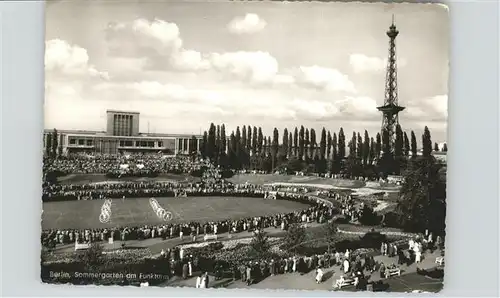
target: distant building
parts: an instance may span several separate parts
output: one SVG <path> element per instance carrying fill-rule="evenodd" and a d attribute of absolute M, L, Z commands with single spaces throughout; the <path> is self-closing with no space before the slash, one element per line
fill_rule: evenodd
<path fill-rule="evenodd" d="M 198 135 L 194 135 L 196 141 L 192 140 L 193 135 L 181 134 L 139 133 L 139 122 L 140 114 L 136 112 L 108 110 L 107 115 L 106 131 L 68 130 L 58 130 L 58 147 L 61 147 L 63 154 L 82 152 L 93 153 L 116 154 L 124 152 L 162 152 L 166 154 L 188 154 L 193 151 L 199 152 L 201 144 L 202 136 Z M 43 144 L 44 152 L 47 145 L 51 143 L 48 136 L 53 133 L 53 129 L 46 129 L 44 132 Z"/>
<path fill-rule="evenodd" d="M 441 161 L 446 162 L 447 160 L 447 152 L 439 151 L 434 151 L 434 149 L 431 153 L 436 159 Z M 423 155 L 423 149 L 422 149 L 418 151 L 417 154 L 419 156 Z"/>

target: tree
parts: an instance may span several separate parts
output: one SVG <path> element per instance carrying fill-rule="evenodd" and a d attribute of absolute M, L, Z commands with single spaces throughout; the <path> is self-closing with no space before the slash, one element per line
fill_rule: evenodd
<path fill-rule="evenodd" d="M 216 128 L 214 124 L 212 123 L 211 122 L 208 134 L 207 146 L 206 149 L 207 156 L 212 162 L 215 155 L 216 139 Z"/>
<path fill-rule="evenodd" d="M 221 147 L 221 138 L 220 129 L 220 125 L 217 125 L 216 128 L 216 137 L 214 153 L 214 162 L 218 165 L 220 164 L 219 155 L 220 155 Z"/>
<path fill-rule="evenodd" d="M 267 145 L 268 143 L 267 150 L 267 154 L 271 154 L 272 144 L 270 135 L 267 139 Z"/>
<path fill-rule="evenodd" d="M 327 136 L 326 154 L 326 158 L 329 159 L 331 159 L 331 154 L 332 140 L 333 142 L 332 136 L 330 131 L 328 131 Z"/>
<path fill-rule="evenodd" d="M 227 138 L 225 130 L 225 125 L 223 124 L 221 125 L 220 136 L 220 140 L 221 138 L 220 145 L 220 154 L 223 155 L 226 153 L 227 143 Z"/>
<path fill-rule="evenodd" d="M 382 147 L 381 134 L 379 133 L 377 133 L 376 138 L 376 145 L 375 150 L 376 148 L 376 159 L 378 160 L 380 159 L 380 155 L 382 151 Z"/>
<path fill-rule="evenodd" d="M 49 132 L 46 137 L 46 145 L 45 143 L 46 156 L 49 157 L 53 155 L 51 153 L 52 149 L 52 133 Z"/>
<path fill-rule="evenodd" d="M 370 146 L 369 163 L 371 165 L 373 165 L 374 162 L 376 157 L 376 146 L 375 141 L 372 136 L 370 142 Z"/>
<path fill-rule="evenodd" d="M 230 135 L 228 153 L 228 163 L 232 169 L 238 169 L 238 161 L 236 155 L 237 146 L 236 139 L 234 132 L 233 130 Z"/>
<path fill-rule="evenodd" d="M 207 131 L 204 131 L 203 138 L 202 136 L 201 146 L 200 150 L 203 158 L 206 158 L 207 156 L 207 149 L 208 135 Z"/>
<path fill-rule="evenodd" d="M 356 147 L 357 141 L 356 134 L 354 131 L 351 139 L 348 145 L 349 149 L 349 157 L 351 157 L 355 158 L 356 156 Z"/>
<path fill-rule="evenodd" d="M 59 136 L 57 131 L 55 128 L 52 135 L 52 154 L 55 158 L 57 156 L 58 140 Z"/>
<path fill-rule="evenodd" d="M 394 168 L 394 157 L 391 151 L 390 138 L 388 129 L 384 129 L 382 133 L 382 155 L 379 161 L 379 169 L 383 174 L 385 176 L 393 172 Z"/>
<path fill-rule="evenodd" d="M 252 129 L 250 125 L 248 126 L 247 127 L 247 137 L 246 150 L 249 156 L 251 154 L 252 144 Z"/>
<path fill-rule="evenodd" d="M 240 128 L 238 125 L 236 129 L 235 140 L 235 161 L 236 167 L 237 169 L 241 169 L 243 165 L 242 160 L 242 154 L 241 137 L 241 133 Z"/>
<path fill-rule="evenodd" d="M 305 132 L 304 143 L 304 154 L 305 158 L 304 158 L 307 162 L 309 159 L 309 150 L 310 138 L 309 129 L 306 128 Z"/>
<path fill-rule="evenodd" d="M 228 166 L 227 157 L 227 138 L 224 124 L 221 125 L 220 134 L 220 138 L 219 157 L 219 165 L 224 168 Z"/>
<path fill-rule="evenodd" d="M 416 137 L 414 131 L 411 131 L 411 148 L 412 158 L 416 158 L 417 156 L 417 144 Z"/>
<path fill-rule="evenodd" d="M 422 155 L 425 157 L 430 157 L 432 153 L 432 144 L 431 135 L 429 130 L 427 126 L 425 126 L 423 135 L 422 136 L 422 149 L 423 147 Z"/>
<path fill-rule="evenodd" d="M 257 147 L 259 154 L 262 154 L 263 152 L 263 141 L 264 137 L 262 132 L 262 128 L 260 126 L 258 129 L 258 136 Z"/>
<path fill-rule="evenodd" d="M 298 139 L 299 139 L 298 134 L 298 130 L 296 126 L 294 130 L 293 141 L 293 146 L 294 150 L 293 155 L 296 157 L 298 157 L 298 150 L 299 146 Z"/>
<path fill-rule="evenodd" d="M 300 127 L 299 136 L 299 144 L 298 156 L 301 161 L 304 157 L 305 138 L 305 131 L 303 126 Z"/>
<path fill-rule="evenodd" d="M 370 153 L 370 139 L 367 130 L 365 130 L 364 134 L 363 153 L 363 165 L 365 166 L 369 165 L 368 164 Z"/>
<path fill-rule="evenodd" d="M 337 238 L 337 226 L 334 221 L 329 222 L 323 226 L 324 237 L 326 244 L 327 242 L 328 250 L 327 249 L 329 255 L 330 253 L 330 248 L 335 245 L 338 239 Z"/>
<path fill-rule="evenodd" d="M 323 160 L 325 159 L 327 143 L 326 129 L 323 127 L 321 134 L 320 145 L 320 159 Z"/>
<path fill-rule="evenodd" d="M 394 169 L 395 173 L 399 175 L 402 167 L 404 166 L 404 141 L 403 132 L 399 123 L 396 127 L 396 133 L 394 145 L 394 159 L 395 161 L 393 171 Z"/>
<path fill-rule="evenodd" d="M 278 152 L 279 140 L 278 142 L 279 137 L 279 133 L 277 128 L 274 128 L 273 133 L 273 139 L 271 145 L 272 166 L 272 168 L 273 172 L 276 163 L 276 159 Z"/>
<path fill-rule="evenodd" d="M 334 173 L 338 173 L 339 156 L 338 151 L 337 141 L 337 137 L 336 133 L 334 133 L 332 139 L 332 155 L 331 160 L 332 158 L 331 165 L 331 172 Z"/>
<path fill-rule="evenodd" d="M 246 126 L 244 125 L 242 126 L 241 135 L 241 141 L 240 139 L 242 151 L 245 151 L 246 149 L 247 141 L 247 137 Z"/>
<path fill-rule="evenodd" d="M 309 148 L 310 146 L 310 151 L 309 155 L 311 159 L 314 159 L 316 153 L 316 149 L 317 143 L 315 130 L 313 129 L 311 129 L 310 132 L 310 141 Z"/>
<path fill-rule="evenodd" d="M 404 139 L 403 132 L 400 125 L 398 125 L 400 124 L 396 125 L 396 132 L 394 144 L 394 156 L 397 158 L 401 158 L 404 154 Z"/>
<path fill-rule="evenodd" d="M 293 155 L 293 139 L 292 132 L 289 132 L 288 147 L 288 151 L 287 149 L 288 154 L 288 158 L 292 157 Z"/>
<path fill-rule="evenodd" d="M 258 258 L 263 258 L 269 252 L 270 246 L 269 239 L 266 232 L 262 229 L 259 229 L 255 231 L 251 241 L 250 246 L 257 255 Z"/>
<path fill-rule="evenodd" d="M 284 248 L 290 252 L 297 252 L 301 247 L 306 237 L 306 231 L 304 227 L 300 224 L 292 224 L 288 229 L 285 235 L 284 240 Z"/>
<path fill-rule="evenodd" d="M 406 132 L 404 132 L 404 155 L 407 157 L 409 157 L 410 149 L 410 143 Z"/>
<path fill-rule="evenodd" d="M 285 128 L 283 133 L 282 142 L 283 151 L 285 158 L 288 154 L 288 132 L 287 128 Z"/>
<path fill-rule="evenodd" d="M 444 235 L 445 231 L 446 201 L 446 179 L 445 172 L 446 168 L 444 164 L 437 161 L 432 155 L 428 157 L 423 156 L 415 158 L 403 175 L 404 179 L 399 195 L 400 197 L 397 209 L 402 226 L 408 231 L 423 232 L 426 228 L 435 235 Z"/>
<path fill-rule="evenodd" d="M 357 147 L 356 151 L 357 155 L 357 159 L 360 164 L 363 159 L 363 140 L 359 132 L 357 134 Z"/>
<path fill-rule="evenodd" d="M 447 144 L 448 143 L 444 143 L 442 149 L 443 152 L 447 152 L 448 151 Z"/>
<path fill-rule="evenodd" d="M 254 155 L 258 153 L 258 132 L 257 127 L 254 126 L 253 128 L 252 145 L 252 152 Z"/>
<path fill-rule="evenodd" d="M 345 158 L 345 151 L 346 147 L 345 138 L 344 132 L 342 127 L 341 127 L 339 132 L 338 139 L 338 156 L 339 160 L 341 160 Z"/>
<path fill-rule="evenodd" d="M 434 150 L 435 152 L 439 152 L 440 151 L 438 143 L 434 143 Z"/>

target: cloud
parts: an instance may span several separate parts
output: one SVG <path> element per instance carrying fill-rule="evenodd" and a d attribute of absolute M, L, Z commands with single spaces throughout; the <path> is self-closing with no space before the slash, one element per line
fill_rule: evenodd
<path fill-rule="evenodd" d="M 345 99 L 336 102 L 339 112 L 347 116 L 352 116 L 358 119 L 371 119 L 378 118 L 380 115 L 377 109 L 377 102 L 373 99 L 369 97 L 364 96 L 360 96 L 356 97 L 346 96 Z"/>
<path fill-rule="evenodd" d="M 155 70 L 197 71 L 209 68 L 209 63 L 200 52 L 184 48 L 179 28 L 176 24 L 157 19 L 150 21 L 143 19 L 137 19 L 132 22 L 126 23 L 110 23 L 106 29 L 106 39 L 110 56 L 123 57 L 142 59 L 146 59 L 145 68 Z"/>
<path fill-rule="evenodd" d="M 362 54 L 356 53 L 349 56 L 349 60 L 350 64 L 354 71 L 359 73 L 362 72 L 377 72 L 386 70 L 388 59 L 382 59 L 378 57 L 372 57 Z M 402 67 L 406 66 L 406 60 L 402 59 L 397 60 L 398 67 Z"/>
<path fill-rule="evenodd" d="M 63 40 L 57 39 L 46 41 L 45 58 L 45 70 L 51 74 L 58 74 L 66 76 L 86 76 L 96 78 L 109 79 L 109 76 L 107 72 L 98 71 L 93 65 L 89 64 L 89 57 L 87 50 L 77 45 L 72 45 Z"/>
<path fill-rule="evenodd" d="M 253 34 L 263 30 L 266 27 L 267 23 L 256 14 L 249 13 L 242 17 L 237 17 L 232 20 L 227 26 L 230 33 L 237 34 Z"/>
<path fill-rule="evenodd" d="M 448 117 L 448 95 L 437 95 L 409 102 L 408 107 L 406 110 L 407 117 L 411 119 L 421 120 L 440 121 L 445 121 Z"/>
<path fill-rule="evenodd" d="M 322 90 L 331 91 L 343 91 L 351 93 L 357 93 L 353 82 L 349 78 L 348 76 L 342 73 L 336 69 L 320 67 L 321 66 L 305 66 L 299 67 L 298 72 L 296 72 L 295 77 L 299 85 L 302 85 L 307 87 L 311 87 Z"/>
<path fill-rule="evenodd" d="M 216 53 L 202 53 L 192 49 L 184 49 L 179 28 L 176 24 L 157 19 L 151 22 L 143 19 L 139 19 L 129 23 L 111 23 L 106 30 L 110 54 L 129 58 L 133 57 L 143 60 L 132 65 L 142 65 L 145 70 L 182 71 L 198 72 L 215 71 L 228 81 L 233 80 L 251 84 L 255 87 L 259 86 L 268 87 L 275 85 L 306 88 L 328 91 L 343 91 L 352 93 L 356 92 L 354 85 L 347 76 L 335 69 L 325 68 L 317 66 L 306 66 L 284 71 L 280 69 L 277 59 L 267 52 L 261 51 L 243 51 Z M 249 24 L 257 24 L 258 16 L 248 13 L 242 20 Z"/>
<path fill-rule="evenodd" d="M 276 77 L 279 70 L 278 61 L 267 52 L 247 52 L 241 51 L 239 52 L 229 52 L 221 54 L 217 53 L 212 54 L 210 60 L 212 65 L 216 70 L 221 71 L 238 78 L 255 82 L 260 82 L 260 83 L 273 81 Z"/>

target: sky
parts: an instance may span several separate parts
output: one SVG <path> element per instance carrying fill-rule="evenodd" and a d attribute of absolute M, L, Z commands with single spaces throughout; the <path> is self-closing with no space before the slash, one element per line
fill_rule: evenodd
<path fill-rule="evenodd" d="M 385 74 L 389 40 L 386 33 L 394 15 L 395 23 L 400 33 L 396 40 L 397 47 L 399 104 L 406 107 L 398 119 L 404 131 L 414 130 L 419 136 L 427 125 L 436 143 L 446 141 L 448 93 L 449 20 L 446 7 L 434 4 L 410 4 L 311 2 L 137 1 L 70 0 L 48 2 L 46 7 L 45 96 L 45 127 L 61 129 L 105 130 L 107 108 L 140 112 L 140 132 L 197 134 L 207 129 L 210 123 L 225 124 L 227 133 L 242 125 L 261 126 L 265 134 L 270 135 L 275 126 L 281 131 L 303 125 L 319 132 L 323 127 L 336 133 L 342 126 L 347 135 L 366 130 L 373 136 L 380 131 L 381 115 L 375 108 L 384 102 Z"/>

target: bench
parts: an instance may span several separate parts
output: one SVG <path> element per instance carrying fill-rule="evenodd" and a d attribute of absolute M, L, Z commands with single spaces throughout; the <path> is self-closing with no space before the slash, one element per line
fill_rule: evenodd
<path fill-rule="evenodd" d="M 357 283 L 355 279 L 350 279 L 351 278 L 347 279 L 340 279 L 336 280 L 335 287 L 335 288 L 340 289 L 343 287 L 347 286 L 356 285 Z"/>
<path fill-rule="evenodd" d="M 205 240 L 203 241 L 216 240 L 217 240 L 217 236 L 216 234 L 214 235 L 205 235 L 203 239 Z"/>
<path fill-rule="evenodd" d="M 395 275 L 399 276 L 401 275 L 401 271 L 400 268 L 394 268 L 390 269 L 386 269 L 385 274 L 385 278 L 388 278 L 392 276 L 397 276 Z"/>
<path fill-rule="evenodd" d="M 444 257 L 436 257 L 435 262 L 437 264 L 441 266 L 444 265 Z"/>

